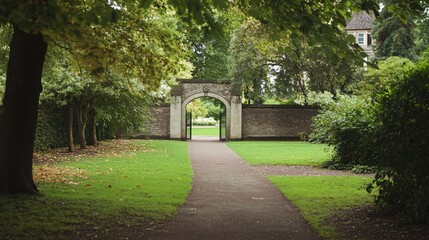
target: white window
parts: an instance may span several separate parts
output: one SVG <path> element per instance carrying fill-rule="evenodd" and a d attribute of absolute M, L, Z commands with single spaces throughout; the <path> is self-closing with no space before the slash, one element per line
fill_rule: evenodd
<path fill-rule="evenodd" d="M 364 45 L 365 43 L 365 33 L 361 32 L 357 34 L 357 41 L 359 45 Z"/>

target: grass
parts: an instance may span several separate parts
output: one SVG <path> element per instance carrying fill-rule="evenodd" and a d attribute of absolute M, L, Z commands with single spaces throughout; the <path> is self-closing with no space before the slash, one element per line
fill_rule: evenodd
<path fill-rule="evenodd" d="M 115 234 L 123 238 L 128 234 L 134 234 L 130 229 L 138 229 L 140 234 L 153 222 L 159 221 L 174 214 L 177 207 L 183 204 L 191 188 L 192 172 L 187 153 L 187 142 L 165 141 L 138 141 L 134 144 L 143 144 L 147 150 L 133 153 L 132 155 L 85 158 L 80 161 L 57 163 L 54 169 L 74 169 L 78 174 L 65 177 L 67 181 L 59 182 L 39 182 L 38 186 L 43 196 L 28 196 L 0 197 L 0 239 L 66 239 L 106 237 L 115 238 Z"/>
<path fill-rule="evenodd" d="M 201 127 L 193 126 L 192 129 L 192 135 L 195 136 L 219 136 L 219 127 Z"/>
<path fill-rule="evenodd" d="M 334 212 L 334 210 L 347 209 L 352 207 L 371 203 L 374 198 L 363 189 L 365 184 L 370 182 L 372 178 L 368 178 L 357 176 L 344 176 L 340 177 L 336 176 L 272 176 L 268 178 L 273 184 L 279 188 L 286 198 L 290 200 L 295 206 L 297 206 L 304 217 L 319 234 L 322 238 L 334 239 L 340 237 L 338 233 L 331 227 L 325 224 L 324 220 L 329 218 Z"/>
<path fill-rule="evenodd" d="M 258 165 L 262 164 L 267 165 L 296 165 L 319 166 L 329 158 L 331 151 L 326 145 L 320 144 L 316 144 L 305 142 L 267 141 L 242 141 L 240 142 L 228 142 L 228 146 L 244 159 L 252 165 Z"/>

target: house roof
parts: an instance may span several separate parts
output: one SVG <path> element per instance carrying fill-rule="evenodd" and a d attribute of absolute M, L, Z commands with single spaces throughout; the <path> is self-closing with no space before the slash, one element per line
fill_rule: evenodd
<path fill-rule="evenodd" d="M 372 25 L 373 19 L 367 12 L 362 10 L 361 12 L 354 14 L 351 20 L 347 23 L 346 30 L 363 30 L 367 29 L 370 30 L 372 29 Z"/>

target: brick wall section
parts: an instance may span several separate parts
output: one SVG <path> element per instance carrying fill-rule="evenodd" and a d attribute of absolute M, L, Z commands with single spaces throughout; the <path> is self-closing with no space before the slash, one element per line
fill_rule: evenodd
<path fill-rule="evenodd" d="M 156 139 L 169 139 L 170 137 L 170 106 L 168 105 L 166 106 L 156 106 L 152 107 L 150 111 L 151 119 L 147 122 L 146 129 L 141 135 L 141 137 L 146 137 Z"/>
<path fill-rule="evenodd" d="M 311 130 L 311 118 L 318 114 L 318 108 L 289 105 L 242 105 L 242 135 L 243 139 L 297 139 L 304 133 L 309 133 Z"/>
<path fill-rule="evenodd" d="M 296 139 L 300 137 L 302 133 L 307 133 L 311 131 L 311 118 L 316 115 L 317 115 L 319 108 L 297 106 L 281 105 L 242 105 L 242 139 Z M 170 106 L 156 106 L 151 108 L 151 120 L 148 121 L 146 131 L 138 136 L 139 137 L 158 139 L 170 139 Z"/>

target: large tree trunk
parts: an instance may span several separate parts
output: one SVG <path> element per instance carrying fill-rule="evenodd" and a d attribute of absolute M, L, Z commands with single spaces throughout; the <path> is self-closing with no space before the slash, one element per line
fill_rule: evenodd
<path fill-rule="evenodd" d="M 10 50 L 9 61 L 7 67 L 6 88 L 3 105 L 3 123 L 0 129 L 0 193 L 5 194 L 11 194 L 22 193 L 31 194 L 39 192 L 33 180 L 32 169 L 33 152 L 39 102 L 39 98 L 42 88 L 41 79 L 44 61 L 47 50 L 47 45 L 41 34 L 33 34 L 24 32 L 15 27 L 10 46 Z"/>
<path fill-rule="evenodd" d="M 96 123 L 96 114 L 94 108 L 91 108 L 90 115 L 89 124 L 88 122 L 89 132 L 89 137 L 87 141 L 88 145 L 97 146 L 98 144 L 97 138 Z"/>
<path fill-rule="evenodd" d="M 72 99 L 68 106 L 67 113 L 67 134 L 68 148 L 69 152 L 74 152 L 74 144 L 73 133 L 73 129 L 74 107 L 74 103 L 73 99 Z"/>

